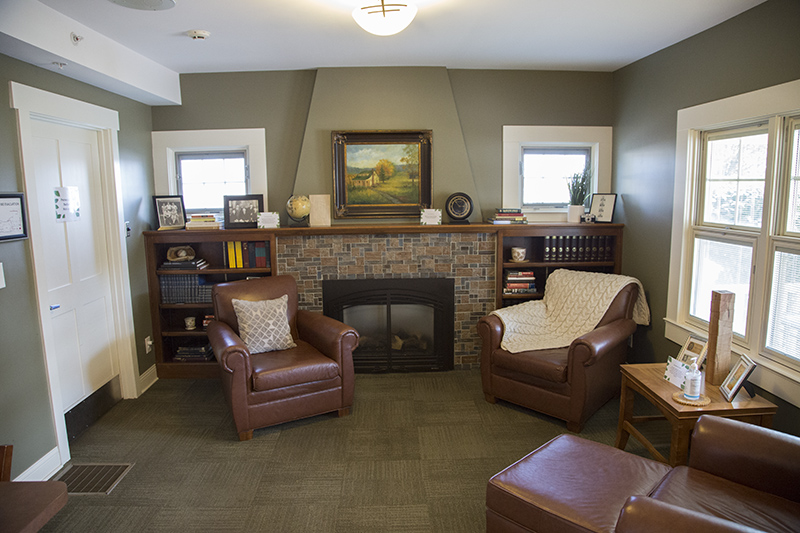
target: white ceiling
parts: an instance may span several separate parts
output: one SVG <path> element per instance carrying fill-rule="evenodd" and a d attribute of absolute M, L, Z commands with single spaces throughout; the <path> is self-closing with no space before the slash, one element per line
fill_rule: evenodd
<path fill-rule="evenodd" d="M 373 4 L 374 0 L 178 0 L 176 7 L 165 11 L 143 11 L 126 8 L 106 0 L 38 0 L 45 5 L 177 73 L 307 69 L 352 66 L 442 66 L 450 68 L 580 70 L 613 71 L 726 20 L 765 1 L 754 0 L 418 0 L 419 14 L 407 29 L 394 37 L 375 37 L 358 28 L 350 13 L 355 6 Z M 185 33 L 195 28 L 212 32 L 206 41 L 192 41 Z"/>

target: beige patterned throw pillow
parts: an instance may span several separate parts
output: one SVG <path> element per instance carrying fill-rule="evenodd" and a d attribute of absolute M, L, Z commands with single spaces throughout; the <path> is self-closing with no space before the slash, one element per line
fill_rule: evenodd
<path fill-rule="evenodd" d="M 238 320 L 240 335 L 251 353 L 267 352 L 292 348 L 296 346 L 292 338 L 287 316 L 288 303 L 288 296 L 284 295 L 279 298 L 271 300 L 251 301 L 232 299 L 232 303 Z"/>

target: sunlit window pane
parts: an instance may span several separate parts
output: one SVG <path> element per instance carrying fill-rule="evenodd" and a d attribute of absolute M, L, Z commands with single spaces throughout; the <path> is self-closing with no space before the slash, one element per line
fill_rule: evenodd
<path fill-rule="evenodd" d="M 705 321 L 709 321 L 712 290 L 725 290 L 735 293 L 733 331 L 738 334 L 744 336 L 746 331 L 746 327 L 752 265 L 752 247 L 747 245 L 712 240 L 696 237 L 694 241 L 694 256 L 690 305 L 690 314 Z"/>
<path fill-rule="evenodd" d="M 590 149 L 525 149 L 523 156 L 523 184 L 522 188 L 523 206 L 567 206 L 569 202 L 569 194 L 567 184 L 568 179 L 577 173 L 583 172 L 589 161 Z"/>
<path fill-rule="evenodd" d="M 776 251 L 774 261 L 769 313 L 766 346 L 787 356 L 800 360 L 800 254 L 793 251 Z"/>
<path fill-rule="evenodd" d="M 768 137 L 766 133 L 752 133 L 744 135 L 718 139 L 710 138 L 706 144 L 706 176 L 704 198 L 703 222 L 757 228 L 761 226 L 766 170 Z"/>
<path fill-rule="evenodd" d="M 789 172 L 790 186 L 790 192 L 788 202 L 787 231 L 800 233 L 800 125 L 796 125 L 792 135 L 791 159 Z"/>
<path fill-rule="evenodd" d="M 248 193 L 247 188 L 245 155 L 242 151 L 231 153 L 203 154 L 192 153 L 179 154 L 177 159 L 179 167 L 180 182 L 180 191 L 184 198 L 184 202 L 186 210 L 221 210 L 223 206 L 223 196 L 228 195 L 243 195 Z"/>

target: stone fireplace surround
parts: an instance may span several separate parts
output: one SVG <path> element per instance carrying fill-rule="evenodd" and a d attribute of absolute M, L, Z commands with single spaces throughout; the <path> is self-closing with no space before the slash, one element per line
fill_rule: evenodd
<path fill-rule="evenodd" d="M 454 369 L 469 369 L 479 367 L 480 342 L 476 328 L 477 320 L 495 309 L 496 233 L 491 227 L 485 233 L 474 227 L 469 229 L 463 226 L 388 226 L 345 225 L 322 228 L 293 228 L 290 232 L 278 231 L 276 236 L 277 270 L 279 274 L 291 274 L 297 279 L 300 308 L 322 312 L 322 281 L 332 279 L 433 278 L 453 278 L 455 287 L 455 314 Z"/>

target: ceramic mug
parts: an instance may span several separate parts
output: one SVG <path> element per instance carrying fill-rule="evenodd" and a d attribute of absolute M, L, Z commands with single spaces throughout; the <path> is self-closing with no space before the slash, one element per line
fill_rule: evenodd
<path fill-rule="evenodd" d="M 512 257 L 512 261 L 521 262 L 525 260 L 526 254 L 526 248 L 522 247 L 513 247 L 511 250 Z"/>
<path fill-rule="evenodd" d="M 194 317 L 185 317 L 184 319 L 185 325 L 185 329 L 188 330 L 192 330 L 196 329 L 196 318 Z"/>

